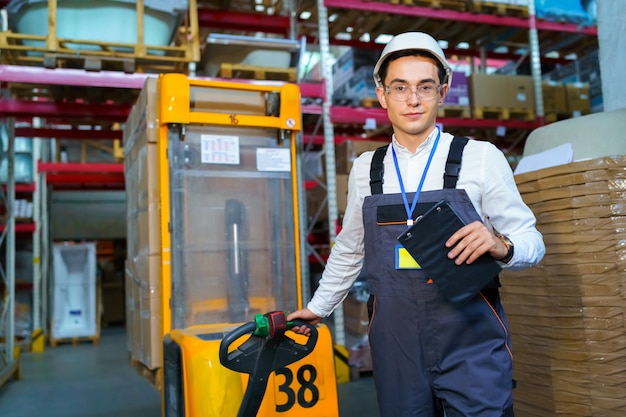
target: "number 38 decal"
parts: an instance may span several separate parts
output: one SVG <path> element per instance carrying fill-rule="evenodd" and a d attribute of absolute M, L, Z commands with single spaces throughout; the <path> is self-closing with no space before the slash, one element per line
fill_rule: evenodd
<path fill-rule="evenodd" d="M 296 403 L 303 408 L 310 408 L 316 405 L 319 400 L 319 390 L 315 383 L 317 375 L 317 371 L 315 367 L 309 364 L 305 364 L 299 368 L 296 373 L 296 377 L 297 383 L 294 383 L 294 378 L 293 371 L 289 368 L 282 368 L 275 370 L 275 374 L 284 376 L 285 381 L 278 386 L 278 390 L 286 395 L 287 399 L 283 404 L 276 404 L 276 412 L 285 412 L 291 409 Z"/>

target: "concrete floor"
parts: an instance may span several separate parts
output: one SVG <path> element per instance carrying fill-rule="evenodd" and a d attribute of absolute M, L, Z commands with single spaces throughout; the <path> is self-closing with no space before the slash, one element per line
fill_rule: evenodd
<path fill-rule="evenodd" d="M 53 349 L 47 346 L 45 352 L 39 354 L 23 353 L 21 360 L 21 379 L 9 381 L 0 388 L 0 417 L 161 417 L 160 395 L 151 385 L 131 368 L 128 362 L 125 327 L 103 328 L 99 344 L 83 343 L 76 345 L 62 344 Z M 373 381 L 370 375 L 351 382 L 338 385 L 340 417 L 378 417 Z"/>

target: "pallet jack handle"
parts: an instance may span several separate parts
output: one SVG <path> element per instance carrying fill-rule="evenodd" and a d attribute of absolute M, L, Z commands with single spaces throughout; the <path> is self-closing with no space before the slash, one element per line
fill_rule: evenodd
<path fill-rule="evenodd" d="M 317 341 L 318 335 L 316 327 L 302 320 L 296 320 L 292 323 L 286 321 L 284 312 L 276 311 L 262 315 L 258 313 L 255 317 L 255 321 L 246 323 L 237 328 L 222 339 L 219 350 L 219 358 L 222 365 L 229 369 L 250 375 L 247 387 L 237 417 L 255 417 L 259 409 L 264 396 L 270 373 L 284 367 L 305 357 L 312 352 Z M 299 344 L 285 334 L 286 330 L 296 325 L 309 327 L 312 331 L 305 344 Z M 247 334 L 251 334 L 249 338 L 237 348 L 229 352 L 230 346 L 238 339 Z"/>

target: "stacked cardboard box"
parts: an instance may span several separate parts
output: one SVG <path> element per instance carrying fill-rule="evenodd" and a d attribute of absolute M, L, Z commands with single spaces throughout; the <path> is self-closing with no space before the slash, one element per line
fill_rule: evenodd
<path fill-rule="evenodd" d="M 362 154 L 368 151 L 372 151 L 387 144 L 388 142 L 368 140 L 346 140 L 335 145 L 336 173 L 339 174 L 349 175 L 353 162 Z"/>
<path fill-rule="evenodd" d="M 561 415 L 619 417 L 626 413 L 626 334 L 625 329 L 626 289 L 623 284 L 626 273 L 626 207 L 623 203 L 626 192 L 626 156 L 615 156 L 572 163 L 518 175 L 516 181 L 524 199 L 536 215 L 538 230 L 543 234 L 547 253 L 539 266 L 527 270 L 502 273 L 502 298 L 511 326 L 514 356 L 514 378 L 519 382 L 515 391 L 516 414 L 541 417 Z"/>
<path fill-rule="evenodd" d="M 350 350 L 349 357 L 349 364 L 352 369 L 352 376 L 356 377 L 362 372 L 368 372 L 373 370 L 368 338 L 368 332 L 369 320 L 367 302 L 370 296 L 366 281 L 362 280 L 357 280 L 353 286 L 349 294 L 343 302 L 344 320 L 344 326 L 346 333 L 346 341 Z"/>
<path fill-rule="evenodd" d="M 468 76 L 469 91 L 473 117 L 482 119 L 485 118 L 485 111 L 495 111 L 500 119 L 506 119 L 513 118 L 512 111 L 522 115 L 526 120 L 533 120 L 535 116 L 535 97 L 532 77 L 521 75 L 508 75 L 475 73 Z"/>
<path fill-rule="evenodd" d="M 566 91 L 563 83 L 552 81 L 544 81 L 542 84 L 542 91 L 544 108 L 544 112 L 547 117 L 553 115 L 557 117 L 563 115 L 567 115 L 569 110 L 568 108 Z"/>
<path fill-rule="evenodd" d="M 590 87 L 588 83 L 566 83 L 565 86 L 569 113 L 572 117 L 576 117 L 591 113 L 590 91 Z"/>
<path fill-rule="evenodd" d="M 125 271 L 126 311 L 126 322 L 128 337 L 128 346 L 132 360 L 144 364 L 149 370 L 162 367 L 161 293 L 160 289 L 161 259 L 160 224 L 160 202 L 157 163 L 157 134 L 158 130 L 155 101 L 150 99 L 156 92 L 156 78 L 148 78 L 129 116 L 124 133 L 124 157 L 127 198 L 127 258 Z"/>

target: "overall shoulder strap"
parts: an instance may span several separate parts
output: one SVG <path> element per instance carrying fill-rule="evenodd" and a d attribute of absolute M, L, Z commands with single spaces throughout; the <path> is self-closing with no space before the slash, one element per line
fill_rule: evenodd
<path fill-rule="evenodd" d="M 468 143 L 469 139 L 466 137 L 455 136 L 451 144 L 445 168 L 444 177 L 444 188 L 456 188 L 459 174 L 461 168 L 462 156 L 465 145 Z"/>
<path fill-rule="evenodd" d="M 382 189 L 384 173 L 384 166 L 383 161 L 387 151 L 389 145 L 387 144 L 376 149 L 372 158 L 370 169 L 370 186 L 372 195 L 378 194 L 382 194 Z"/>

